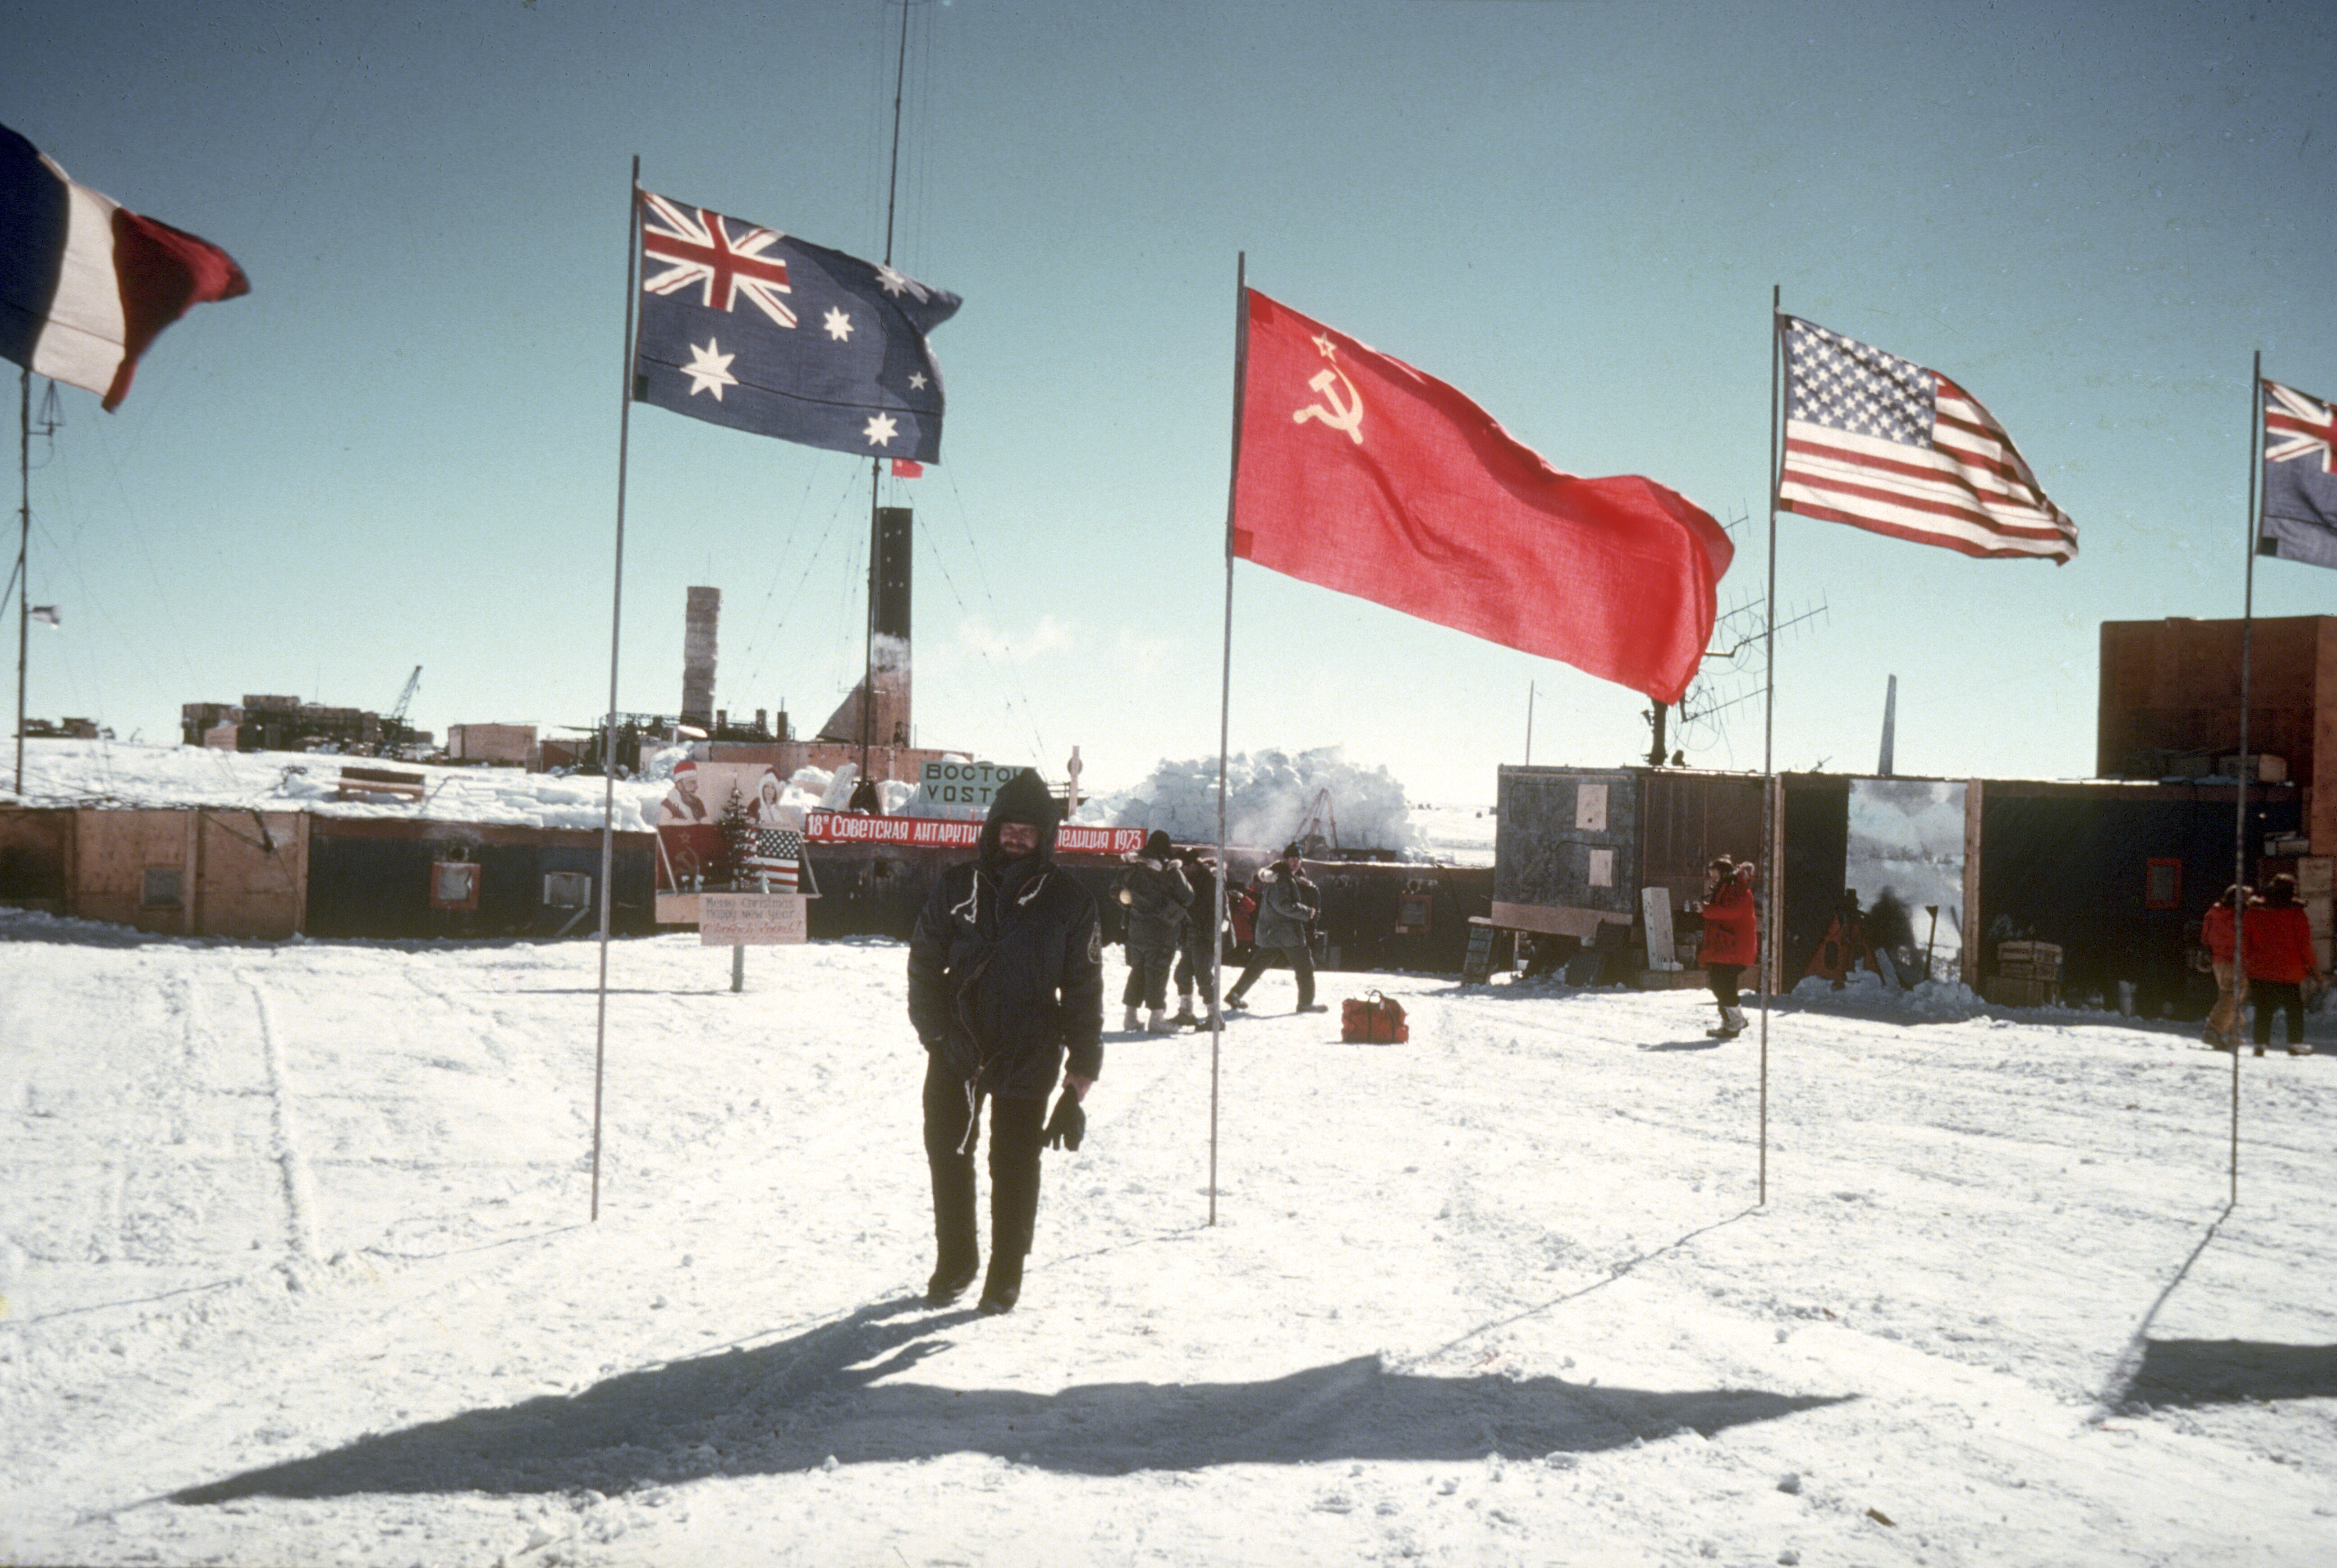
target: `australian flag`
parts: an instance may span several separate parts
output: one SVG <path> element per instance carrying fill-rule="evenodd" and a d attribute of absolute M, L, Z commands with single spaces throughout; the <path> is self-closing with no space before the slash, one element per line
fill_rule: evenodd
<path fill-rule="evenodd" d="M 2330 404 L 2266 379 L 2263 384 L 2264 437 L 2264 494 L 2258 554 L 2337 568 L 2337 410 Z"/>
<path fill-rule="evenodd" d="M 709 421 L 825 449 L 919 462 L 937 462 L 944 401 L 940 375 L 924 336 L 956 311 L 962 300 L 895 270 L 642 191 L 640 308 L 633 394 L 636 400 Z"/>

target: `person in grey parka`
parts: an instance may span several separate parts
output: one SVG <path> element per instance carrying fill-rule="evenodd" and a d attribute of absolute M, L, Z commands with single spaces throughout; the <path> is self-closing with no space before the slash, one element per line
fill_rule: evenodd
<path fill-rule="evenodd" d="M 1228 1008 L 1244 1009 L 1247 992 L 1278 954 L 1285 958 L 1296 973 L 1300 1013 L 1326 1011 L 1315 1001 L 1310 926 L 1321 911 L 1320 889 L 1303 871 L 1301 846 L 1287 844 L 1279 861 L 1258 870 L 1248 889 L 1257 901 L 1256 942 L 1252 956 L 1236 983 L 1228 988 L 1224 1003 Z"/>
<path fill-rule="evenodd" d="M 1194 895 L 1166 831 L 1154 829 L 1113 883 L 1113 894 L 1126 908 L 1127 927 L 1125 944 L 1129 974 L 1123 992 L 1124 1029 L 1159 1034 L 1174 1030 L 1165 1018 L 1167 988 L 1178 951 L 1180 928 Z M 1139 1005 L 1149 1009 L 1149 1016 L 1139 1024 Z"/>

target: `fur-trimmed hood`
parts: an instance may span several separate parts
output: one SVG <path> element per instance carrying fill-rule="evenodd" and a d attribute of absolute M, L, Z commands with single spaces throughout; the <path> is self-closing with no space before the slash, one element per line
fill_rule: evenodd
<path fill-rule="evenodd" d="M 1041 864 L 1052 864 L 1061 815 L 1061 806 L 1036 770 L 1026 769 L 1013 776 L 995 792 L 980 840 L 979 855 L 982 865 L 994 875 L 1002 868 L 999 852 L 999 828 L 1007 821 L 1027 823 L 1039 828 L 1036 859 Z"/>

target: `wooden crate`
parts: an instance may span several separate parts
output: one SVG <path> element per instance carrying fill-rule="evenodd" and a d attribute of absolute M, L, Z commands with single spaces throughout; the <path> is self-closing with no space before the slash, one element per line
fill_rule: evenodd
<path fill-rule="evenodd" d="M 345 800 L 373 794 L 388 794 L 418 802 L 424 799 L 426 780 L 422 773 L 346 765 L 339 769 L 337 797 Z"/>
<path fill-rule="evenodd" d="M 1998 944 L 1997 975 L 2009 981 L 2058 983 L 2062 954 L 2058 945 L 2031 941 L 2008 941 Z"/>

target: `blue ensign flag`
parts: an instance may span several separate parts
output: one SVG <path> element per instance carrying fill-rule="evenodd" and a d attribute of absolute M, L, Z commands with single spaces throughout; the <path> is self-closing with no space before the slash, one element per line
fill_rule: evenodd
<path fill-rule="evenodd" d="M 2257 554 L 2337 568 L 2337 411 L 2329 404 L 2268 380 L 2263 382 L 2264 436 L 2264 498 Z"/>
<path fill-rule="evenodd" d="M 635 358 L 634 398 L 677 413 L 812 446 L 879 457 L 938 461 L 944 399 L 941 377 L 924 335 L 956 311 L 962 300 L 893 270 L 642 191 L 640 310 Z"/>

